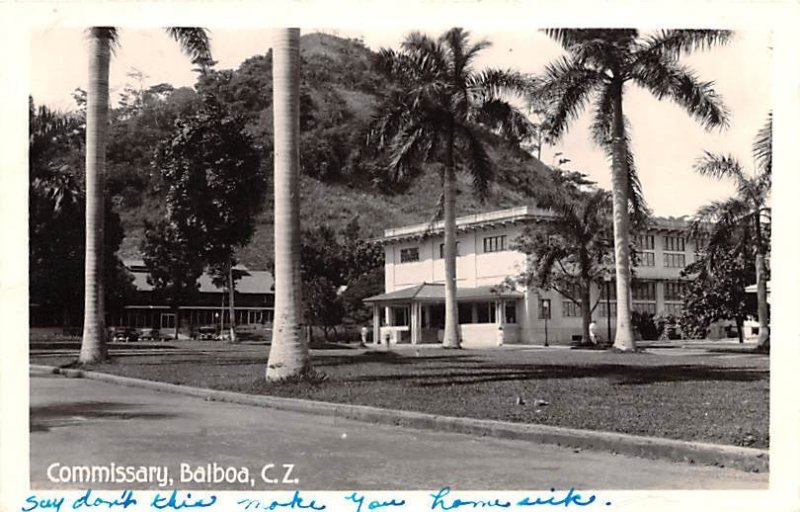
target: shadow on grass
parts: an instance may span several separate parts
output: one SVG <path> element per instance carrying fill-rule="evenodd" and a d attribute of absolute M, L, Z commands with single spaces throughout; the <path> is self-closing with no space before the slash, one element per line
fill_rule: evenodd
<path fill-rule="evenodd" d="M 359 354 L 349 355 L 323 356 L 314 358 L 314 364 L 320 366 L 326 366 L 330 367 L 351 365 L 367 363 L 385 363 L 395 365 L 415 365 L 435 363 L 445 363 L 447 362 L 469 364 L 479 364 L 486 361 L 487 359 L 468 354 L 458 355 L 435 355 L 425 354 L 418 356 L 407 354 L 401 354 L 396 352 L 370 351 Z"/>
<path fill-rule="evenodd" d="M 769 372 L 765 370 L 734 368 L 724 368 L 702 365 L 683 365 L 649 366 L 603 364 L 588 366 L 540 365 L 484 366 L 467 371 L 441 373 L 440 369 L 431 369 L 432 374 L 384 375 L 374 375 L 354 377 L 346 380 L 353 382 L 372 382 L 396 380 L 402 380 L 419 387 L 430 387 L 474 384 L 488 382 L 558 379 L 603 378 L 610 380 L 615 385 L 643 385 L 664 382 L 714 381 L 721 382 L 728 381 L 751 382 L 769 379 Z"/>
<path fill-rule="evenodd" d="M 52 428 L 79 424 L 91 419 L 112 419 L 117 420 L 140 419 L 162 419 L 175 417 L 175 414 L 136 411 L 137 405 L 131 404 L 108 402 L 84 401 L 37 406 L 31 406 L 30 411 L 30 432 L 47 432 Z"/>

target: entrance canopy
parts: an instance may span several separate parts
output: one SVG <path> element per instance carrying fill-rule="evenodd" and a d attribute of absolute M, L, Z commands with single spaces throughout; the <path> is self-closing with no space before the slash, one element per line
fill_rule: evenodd
<path fill-rule="evenodd" d="M 366 298 L 362 300 L 367 303 L 380 304 L 404 302 L 426 302 L 437 303 L 445 301 L 445 287 L 443 283 L 422 283 L 422 284 Z M 479 287 L 469 288 L 457 287 L 457 300 L 480 300 L 516 299 L 524 297 L 523 293 L 494 286 L 483 286 Z"/>

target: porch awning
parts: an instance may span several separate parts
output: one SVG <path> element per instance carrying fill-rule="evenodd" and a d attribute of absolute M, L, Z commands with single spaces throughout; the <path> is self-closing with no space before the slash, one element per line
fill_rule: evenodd
<path fill-rule="evenodd" d="M 424 283 L 399 290 L 366 298 L 362 300 L 367 303 L 429 302 L 433 303 L 444 302 L 445 288 L 443 283 Z M 523 297 L 523 293 L 514 290 L 502 289 L 496 286 L 483 286 L 471 288 L 457 287 L 457 301 L 484 299 L 488 300 L 504 299 L 517 299 Z"/>

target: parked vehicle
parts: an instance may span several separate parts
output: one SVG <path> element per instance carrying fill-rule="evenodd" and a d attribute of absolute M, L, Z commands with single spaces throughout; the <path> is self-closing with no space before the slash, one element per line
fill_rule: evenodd
<path fill-rule="evenodd" d="M 134 328 L 126 327 L 115 327 L 117 328 L 112 328 L 113 332 L 112 339 L 115 342 L 133 342 L 139 340 L 139 335 L 138 331 Z"/>
<path fill-rule="evenodd" d="M 197 329 L 196 335 L 196 339 L 201 340 L 215 340 L 217 337 L 218 328 L 211 326 L 202 326 Z"/>
<path fill-rule="evenodd" d="M 158 329 L 150 328 L 141 328 L 139 335 L 139 339 L 143 341 L 146 340 L 151 341 L 160 339 L 160 334 Z"/>

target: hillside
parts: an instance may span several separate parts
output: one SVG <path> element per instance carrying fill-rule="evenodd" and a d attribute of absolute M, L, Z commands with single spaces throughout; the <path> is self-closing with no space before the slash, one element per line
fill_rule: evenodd
<path fill-rule="evenodd" d="M 380 100 L 380 92 L 390 85 L 372 69 L 373 53 L 359 42 L 323 34 L 308 34 L 301 39 L 302 71 L 301 102 L 302 158 L 301 203 L 301 223 L 305 228 L 325 224 L 337 229 L 358 217 L 365 238 L 377 236 L 388 227 L 427 221 L 431 219 L 441 192 L 441 181 L 437 165 L 426 166 L 423 173 L 404 190 L 387 190 L 376 185 L 374 162 L 365 162 L 360 151 L 364 133 Z M 272 173 L 271 150 L 272 129 L 271 94 L 271 54 L 249 58 L 236 71 L 221 71 L 216 76 L 198 82 L 198 87 L 212 90 L 235 112 L 247 119 L 248 129 L 262 147 L 262 170 L 270 177 Z M 489 150 L 495 169 L 495 177 L 489 198 L 483 204 L 472 194 L 468 176 L 460 172 L 458 208 L 459 215 L 529 203 L 532 190 L 552 187 L 551 171 L 539 161 L 523 151 L 486 134 Z M 118 207 L 127 233 L 120 250 L 122 258 L 137 257 L 144 220 L 161 214 L 158 193 L 146 190 L 139 202 L 119 202 Z M 253 268 L 266 268 L 271 260 L 273 234 L 272 201 L 270 190 L 252 243 L 239 253 L 242 263 Z"/>

